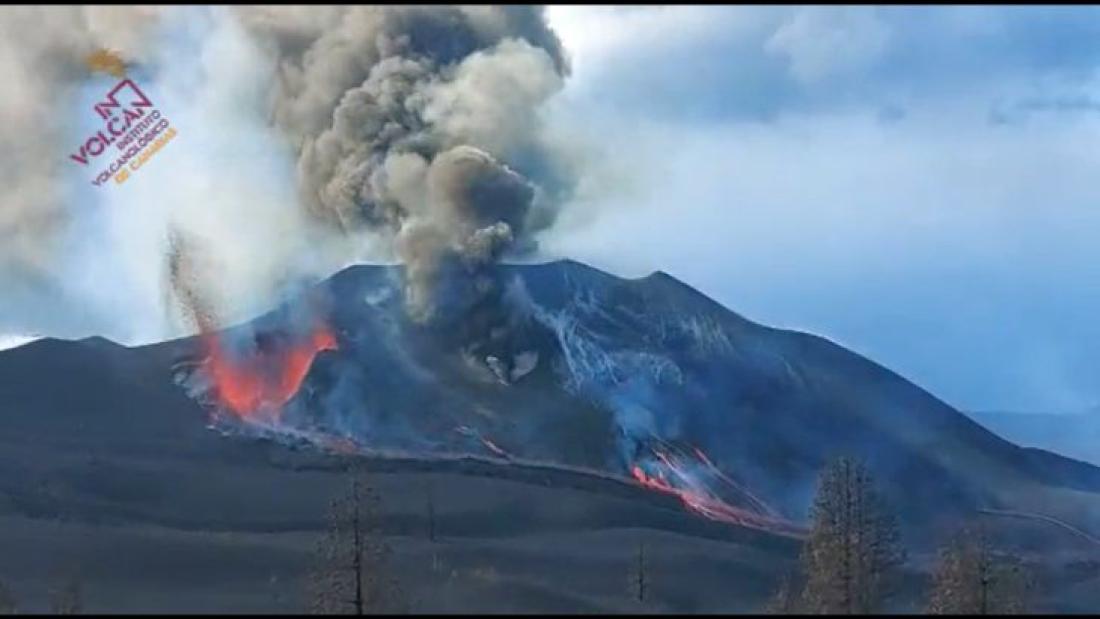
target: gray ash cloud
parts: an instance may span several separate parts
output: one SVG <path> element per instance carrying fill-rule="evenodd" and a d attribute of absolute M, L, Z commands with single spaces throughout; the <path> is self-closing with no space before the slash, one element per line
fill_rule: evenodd
<path fill-rule="evenodd" d="M 74 328 L 63 315 L 51 326 L 35 307 L 84 278 L 73 276 L 71 235 L 88 235 L 92 210 L 67 188 L 74 165 L 68 158 L 82 118 L 72 104 L 91 78 L 85 58 L 95 50 L 110 49 L 132 66 L 149 70 L 148 85 L 162 97 L 169 76 L 194 73 L 199 87 L 195 101 L 171 100 L 175 108 L 202 117 L 211 91 L 232 92 L 225 80 L 243 78 L 237 70 L 212 72 L 210 54 L 256 49 L 256 59 L 225 58 L 223 64 L 250 68 L 269 100 L 254 112 L 251 101 L 241 101 L 234 123 L 253 113 L 266 114 L 267 129 L 244 131 L 250 141 L 275 136 L 295 160 L 296 201 L 290 196 L 290 208 L 307 216 L 295 223 L 281 205 L 258 206 L 241 193 L 239 208 L 272 219 L 256 229 L 282 231 L 266 242 L 202 211 L 217 208 L 201 190 L 202 171 L 180 166 L 170 213 L 130 235 L 164 237 L 166 226 L 200 233 L 234 273 L 195 272 L 194 279 L 233 282 L 232 291 L 240 298 L 269 294 L 267 283 L 250 287 L 250 279 L 278 279 L 277 274 L 313 259 L 286 238 L 300 222 L 301 237 L 332 254 L 345 253 L 356 239 L 377 240 L 406 266 L 405 306 L 409 317 L 420 324 L 452 324 L 500 292 L 492 273 L 495 262 L 533 250 L 535 234 L 551 225 L 574 185 L 569 158 L 552 147 L 540 123 L 541 106 L 562 88 L 569 67 L 561 45 L 537 6 L 431 7 L 253 6 L 211 10 L 147 7 L 14 7 L 0 11 L 0 61 L 20 86 L 0 106 L 9 120 L 0 140 L 14 156 L 3 174 L 10 192 L 0 214 L 0 281 L 24 300 L 0 311 L 0 323 L 58 330 Z M 220 191 L 231 197 L 240 187 L 230 170 Z M 175 249 L 168 242 L 156 248 L 170 263 Z M 115 320 L 106 315 L 88 323 L 93 330 Z M 275 161 L 286 153 L 266 145 Z M 116 312 L 115 304 L 103 302 L 104 312 Z M 362 246 L 377 256 L 376 247 L 363 240 Z M 104 193 L 95 198 L 112 201 L 118 196 Z M 98 297 L 82 288 L 71 294 Z M 316 224 L 334 235 L 317 234 Z"/>
<path fill-rule="evenodd" d="M 386 233 L 406 268 L 406 307 L 411 318 L 423 324 L 449 320 L 445 310 L 467 311 L 496 288 L 488 272 L 500 257 L 531 249 L 533 233 L 552 224 L 557 205 L 571 183 L 540 135 L 539 106 L 560 89 L 568 69 L 560 42 L 544 21 L 541 7 L 325 7 L 319 10 L 293 7 L 252 7 L 238 11 L 247 29 L 277 57 L 277 74 L 272 96 L 272 121 L 296 150 L 300 200 L 311 215 L 343 233 L 369 229 Z M 440 298 L 457 290 L 470 297 L 460 300 Z"/>

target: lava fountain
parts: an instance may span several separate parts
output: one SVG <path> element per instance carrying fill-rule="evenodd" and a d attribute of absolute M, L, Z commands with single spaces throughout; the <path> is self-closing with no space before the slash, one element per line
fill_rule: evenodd
<path fill-rule="evenodd" d="M 336 350 L 338 346 L 335 336 L 327 325 L 319 325 L 305 336 L 291 336 L 277 339 L 266 337 L 241 350 L 227 345 L 223 336 L 216 333 L 203 334 L 206 356 L 201 368 L 212 384 L 212 391 L 220 409 L 231 413 L 241 421 L 273 425 L 281 421 L 282 408 L 298 391 L 317 354 L 325 350 Z"/>
<path fill-rule="evenodd" d="M 209 280 L 204 274 L 213 272 L 213 267 L 203 261 L 207 255 L 197 240 L 174 226 L 168 234 L 168 281 L 181 310 L 197 327 L 204 356 L 198 367 L 208 382 L 219 412 L 228 412 L 241 421 L 271 426 L 280 423 L 283 406 L 297 393 L 317 354 L 324 350 L 336 350 L 338 346 L 335 335 L 316 309 L 311 309 L 309 322 L 292 321 L 274 332 L 262 332 L 247 338 L 220 329 L 213 295 L 203 284 Z"/>

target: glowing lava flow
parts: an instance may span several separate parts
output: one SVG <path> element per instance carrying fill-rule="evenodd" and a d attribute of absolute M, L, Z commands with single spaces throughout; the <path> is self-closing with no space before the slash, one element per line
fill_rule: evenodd
<path fill-rule="evenodd" d="M 216 399 L 223 409 L 230 411 L 244 422 L 278 423 L 283 405 L 298 391 L 315 357 L 320 351 L 338 349 L 336 338 L 326 326 L 317 327 L 304 341 L 292 342 L 287 349 L 274 351 L 258 350 L 240 358 L 224 346 L 217 334 L 211 333 L 204 337 L 207 355 L 204 365 L 205 373 L 211 381 Z"/>
<path fill-rule="evenodd" d="M 482 443 L 491 451 L 501 458 L 510 459 L 509 454 L 502 449 L 489 439 L 485 438 L 482 438 Z"/>
<path fill-rule="evenodd" d="M 687 465 L 660 449 L 652 449 L 653 460 L 647 461 L 650 469 L 656 471 L 648 474 L 641 464 L 634 464 L 631 468 L 632 477 L 647 488 L 675 496 L 690 510 L 710 519 L 737 525 L 763 529 L 789 535 L 801 535 L 803 531 L 780 517 L 774 510 L 753 497 L 749 500 L 760 513 L 729 505 L 709 491 L 699 475 L 694 475 L 687 470 Z M 726 482 L 736 487 L 728 477 L 721 473 L 705 455 L 696 448 L 695 452 L 701 463 Z"/>
<path fill-rule="evenodd" d="M 492 453 L 501 458 L 506 459 L 512 459 L 511 455 L 491 440 L 483 436 L 476 429 L 463 425 L 455 427 L 455 431 L 467 437 L 475 438 Z"/>

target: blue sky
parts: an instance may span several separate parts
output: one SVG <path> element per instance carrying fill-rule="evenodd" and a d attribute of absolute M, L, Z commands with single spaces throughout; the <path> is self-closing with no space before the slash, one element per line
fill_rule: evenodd
<path fill-rule="evenodd" d="M 573 74 L 546 119 L 562 135 L 572 136 L 590 159 L 591 172 L 577 199 L 541 243 L 547 255 L 569 255 L 626 276 L 666 270 L 753 320 L 822 334 L 892 368 L 960 408 L 1079 412 L 1100 406 L 1100 373 L 1094 362 L 1100 339 L 1095 316 L 1100 306 L 1100 115 L 1100 11 L 1093 7 L 551 7 L 548 15 L 572 56 Z"/>

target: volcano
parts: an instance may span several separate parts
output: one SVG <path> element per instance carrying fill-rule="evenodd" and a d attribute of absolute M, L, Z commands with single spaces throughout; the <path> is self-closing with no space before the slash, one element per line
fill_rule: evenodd
<path fill-rule="evenodd" d="M 561 531 L 594 531 L 659 530 L 680 540 L 684 561 L 713 566 L 715 548 L 734 548 L 748 589 L 738 608 L 751 610 L 767 593 L 775 562 L 793 561 L 818 473 L 834 455 L 855 455 L 866 461 L 914 545 L 950 523 L 977 513 L 1013 514 L 1065 526 L 1043 525 L 1033 544 L 1079 546 L 1100 533 L 1100 468 L 1054 454 L 1009 443 L 892 371 L 816 335 L 773 329 L 743 318 L 665 273 L 625 280 L 572 261 L 497 267 L 493 306 L 469 308 L 469 328 L 416 323 L 404 313 L 402 269 L 395 266 L 352 266 L 259 318 L 216 333 L 217 349 L 208 335 L 129 349 L 99 338 L 72 342 L 46 339 L 0 353 L 0 459 L 11 473 L 0 480 L 6 518 L 70 520 L 86 526 L 137 526 L 176 531 L 234 531 L 250 537 L 284 579 L 304 562 L 296 532 L 319 530 L 324 501 L 345 458 L 366 457 L 390 478 L 383 484 L 398 505 L 388 527 L 403 536 L 420 516 L 422 479 L 432 479 L 455 504 L 451 533 L 472 538 L 555 533 L 559 552 L 589 553 L 590 540 L 571 547 Z M 584 599 L 546 601 L 545 609 L 619 609 L 601 591 Z M 242 609 L 276 609 L 256 588 Z M 681 601 L 667 607 L 682 610 L 730 609 Z M 224 600 L 207 600 L 194 609 L 225 608 Z M 700 577 L 684 566 L 682 588 Z M 716 540 L 696 551 L 688 539 Z M 489 609 L 530 609 L 500 602 Z"/>
<path fill-rule="evenodd" d="M 496 338 L 468 342 L 410 321 L 402 310 L 401 267 L 357 266 L 341 272 L 319 287 L 332 301 L 326 317 L 339 340 L 339 350 L 320 352 L 297 394 L 287 402 L 283 428 L 288 435 L 342 437 L 370 451 L 414 455 L 472 454 L 582 468 L 639 480 L 642 484 L 739 509 L 748 517 L 804 522 L 818 471 L 830 457 L 850 453 L 867 461 L 907 523 L 921 526 L 981 509 L 1036 511 L 1098 530 L 1100 469 L 1041 450 L 1022 448 L 1002 439 L 904 378 L 823 338 L 765 327 L 739 316 L 663 272 L 634 280 L 618 278 L 573 261 L 500 267 L 497 285 L 503 291 L 493 313 L 505 316 Z M 237 338 L 280 332 L 301 312 L 291 303 L 237 330 Z M 189 374 L 182 372 L 177 380 L 187 385 Z"/>

